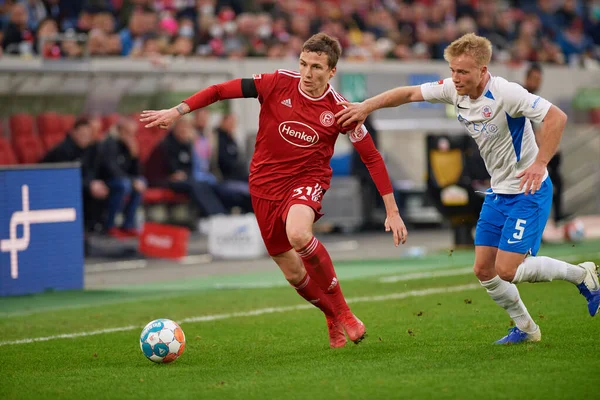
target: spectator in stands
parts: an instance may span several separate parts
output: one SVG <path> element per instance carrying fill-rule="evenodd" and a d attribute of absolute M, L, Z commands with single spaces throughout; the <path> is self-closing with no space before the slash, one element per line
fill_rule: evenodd
<path fill-rule="evenodd" d="M 59 33 L 57 22 L 51 18 L 47 18 L 39 22 L 35 36 L 35 41 L 34 45 L 35 53 L 45 58 L 50 58 L 55 59 L 61 57 L 61 49 L 59 44 L 53 39 Z M 45 39 L 43 45 L 41 43 L 41 39 Z M 43 47 L 39 48 L 41 44 Z"/>
<path fill-rule="evenodd" d="M 94 140 L 92 126 L 89 119 L 80 116 L 75 122 L 73 129 L 69 132 L 64 140 L 49 151 L 41 161 L 43 163 L 72 162 L 80 162 L 83 191 L 83 202 L 84 224 L 86 233 L 95 229 L 101 218 L 102 214 L 105 209 L 105 200 L 109 194 L 109 190 L 105 183 L 96 177 L 97 170 L 96 147 Z"/>
<path fill-rule="evenodd" d="M 154 12 L 150 9 L 145 8 L 144 10 L 134 11 L 131 16 L 126 27 L 119 32 L 121 47 L 121 55 L 128 56 L 134 49 L 143 48 L 143 35 L 150 32 L 154 31 L 156 27 L 147 25 L 151 14 L 151 18 L 155 18 L 156 16 Z"/>
<path fill-rule="evenodd" d="M 231 59 L 256 56 L 273 58 L 296 57 L 305 38 L 320 30 L 337 37 L 344 48 L 345 58 L 367 61 L 386 58 L 414 60 L 418 59 L 441 58 L 441 50 L 454 38 L 469 32 L 478 32 L 488 38 L 497 50 L 494 61 L 518 63 L 534 61 L 561 64 L 567 62 L 587 68 L 598 68 L 600 56 L 596 47 L 600 44 L 599 14 L 597 2 L 538 0 L 505 2 L 460 0 L 410 1 L 353 1 L 349 2 L 277 1 L 245 2 L 241 0 L 85 0 L 20 0 L 25 6 L 25 28 L 31 30 L 45 16 L 55 19 L 63 31 L 91 34 L 88 44 L 90 55 L 143 55 L 156 65 L 164 65 L 170 59 L 160 57 L 156 52 L 184 57 L 222 57 Z M 84 49 L 73 41 L 61 43 L 62 57 L 78 57 Z M 1 11 L 11 9 L 16 0 L 0 0 L 0 27 L 9 23 Z M 10 49 L 13 54 L 28 53 L 28 39 L 20 40 Z M 14 26 L 6 32 L 14 34 Z M 116 24 L 121 31 L 115 33 Z"/>
<path fill-rule="evenodd" d="M 2 46 L 3 49 L 6 54 L 19 54 L 21 55 L 32 54 L 33 50 L 33 44 L 34 38 L 33 33 L 28 26 L 28 14 L 25 5 L 21 3 L 16 3 L 10 8 L 9 21 L 4 31 Z"/>
<path fill-rule="evenodd" d="M 224 115 L 220 123 L 215 132 L 216 142 L 216 150 L 215 154 L 216 162 L 216 167 L 224 180 L 231 180 L 248 181 L 248 168 L 245 163 L 240 157 L 238 145 L 235 139 L 236 116 L 232 113 Z"/>
<path fill-rule="evenodd" d="M 146 181 L 141 175 L 141 166 L 138 158 L 139 150 L 136 138 L 137 122 L 129 118 L 121 118 L 117 123 L 114 130 L 104 141 L 101 145 L 98 172 L 98 177 L 106 183 L 110 190 L 108 202 L 108 214 L 106 220 L 105 229 L 109 235 L 117 238 L 137 236 L 138 232 L 135 223 L 136 212 L 141 202 L 142 195 L 146 188 Z M 121 210 L 124 215 L 124 222 L 120 228 L 115 227 L 115 217 Z"/>
<path fill-rule="evenodd" d="M 222 180 L 221 185 L 225 192 L 224 195 L 227 199 L 226 203 L 233 207 L 239 207 L 246 212 L 252 212 L 252 207 L 248 184 L 249 172 L 249 168 L 246 162 L 242 158 L 235 138 L 236 118 L 234 114 L 230 113 L 224 115 L 220 123 L 215 132 L 215 140 L 214 153 L 212 157 L 214 168 Z"/>
<path fill-rule="evenodd" d="M 195 141 L 195 134 L 191 117 L 180 118 L 160 144 L 166 161 L 169 177 L 168 187 L 174 191 L 189 194 L 198 208 L 207 216 L 226 213 L 226 209 L 220 196 L 219 187 L 216 177 L 209 171 L 210 157 L 210 145 L 205 137 L 200 137 L 199 141 Z M 194 156 L 194 147 L 198 147 L 197 151 L 201 153 L 201 157 Z"/>

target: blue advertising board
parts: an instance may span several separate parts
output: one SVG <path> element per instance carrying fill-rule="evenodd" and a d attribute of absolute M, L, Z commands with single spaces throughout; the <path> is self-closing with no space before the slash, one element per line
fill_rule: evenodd
<path fill-rule="evenodd" d="M 49 290 L 83 289 L 84 258 L 83 239 L 82 189 L 80 170 L 78 163 L 52 164 L 0 167 L 0 296 L 24 295 Z"/>

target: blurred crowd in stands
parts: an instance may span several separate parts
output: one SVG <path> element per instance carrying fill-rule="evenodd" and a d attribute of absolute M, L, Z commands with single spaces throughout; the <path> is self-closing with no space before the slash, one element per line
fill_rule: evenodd
<path fill-rule="evenodd" d="M 85 231 L 105 234 L 118 238 L 139 236 L 136 214 L 140 205 L 158 203 L 186 203 L 195 211 L 188 217 L 192 224 L 200 218 L 221 214 L 253 212 L 248 187 L 248 163 L 241 155 L 235 139 L 236 121 L 234 114 L 224 114 L 214 129 L 209 126 L 209 111 L 202 109 L 179 120 L 169 131 L 144 128 L 137 115 L 76 116 L 51 113 L 43 113 L 35 117 L 28 114 L 14 114 L 8 120 L 8 135 L 2 135 L 3 127 L 0 123 L 0 164 L 81 162 Z"/>
<path fill-rule="evenodd" d="M 234 59 L 243 57 L 296 58 L 303 42 L 312 34 L 321 30 L 340 39 L 345 59 L 368 61 L 387 59 L 411 60 L 442 59 L 444 46 L 465 33 L 474 32 L 490 38 L 495 48 L 493 61 L 516 64 L 532 61 L 599 69 L 600 51 L 600 0 L 270 0 L 0 0 L 0 37 L 4 54 L 41 55 L 48 58 L 78 58 L 84 56 L 123 56 L 135 58 L 148 58 L 159 64 L 180 57 L 209 57 Z"/>

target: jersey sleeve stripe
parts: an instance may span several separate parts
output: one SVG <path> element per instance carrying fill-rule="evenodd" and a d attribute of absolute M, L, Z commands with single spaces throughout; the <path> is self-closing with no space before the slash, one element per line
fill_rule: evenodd
<path fill-rule="evenodd" d="M 334 99 L 338 102 L 343 102 L 347 101 L 346 99 L 334 90 L 332 90 L 332 95 L 333 93 Z M 345 106 L 342 107 L 346 108 Z"/>
<path fill-rule="evenodd" d="M 296 78 L 300 78 L 300 74 L 296 72 L 288 70 L 280 69 L 277 71 L 281 74 L 289 76 Z"/>

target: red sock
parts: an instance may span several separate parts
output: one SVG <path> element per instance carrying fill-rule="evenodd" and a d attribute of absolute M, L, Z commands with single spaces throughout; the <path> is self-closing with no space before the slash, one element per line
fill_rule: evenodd
<path fill-rule="evenodd" d="M 333 307 L 328 297 L 323 292 L 317 283 L 311 278 L 308 272 L 303 279 L 296 285 L 293 285 L 300 296 L 321 310 L 327 316 L 333 316 L 335 315 Z"/>
<path fill-rule="evenodd" d="M 345 300 L 334 269 L 332 261 L 325 247 L 313 236 L 306 246 L 298 251 L 303 261 L 305 267 L 308 273 L 317 283 L 330 300 L 337 314 L 350 310 Z"/>

